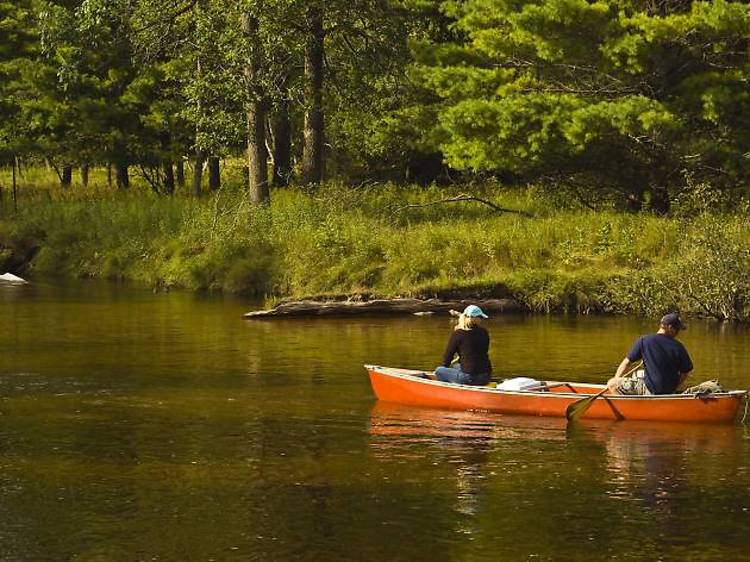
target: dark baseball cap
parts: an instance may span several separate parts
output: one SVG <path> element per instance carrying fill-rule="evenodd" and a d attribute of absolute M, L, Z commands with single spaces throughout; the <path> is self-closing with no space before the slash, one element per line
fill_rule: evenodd
<path fill-rule="evenodd" d="M 687 327 L 682 321 L 678 313 L 668 313 L 661 318 L 661 325 L 666 326 L 671 326 L 678 329 L 683 330 L 687 328 Z"/>

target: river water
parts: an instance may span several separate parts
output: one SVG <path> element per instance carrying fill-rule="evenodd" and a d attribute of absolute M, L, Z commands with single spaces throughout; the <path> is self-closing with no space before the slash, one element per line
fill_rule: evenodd
<path fill-rule="evenodd" d="M 43 283 L 0 289 L 0 560 L 109 561 L 162 560 L 420 560 L 439 561 L 510 560 L 750 560 L 750 430 L 742 423 L 726 426 L 585 422 L 567 431 L 564 421 L 411 408 L 375 403 L 363 363 L 422 368 L 435 366 L 451 330 L 448 317 L 246 320 L 241 316 L 253 303 L 93 282 Z M 651 331 L 654 323 L 633 318 L 496 316 L 486 323 L 492 335 L 492 358 L 498 375 L 602 381 L 613 371 L 636 335 Z M 717 376 L 726 387 L 750 388 L 750 329 L 693 320 L 682 338 L 694 359 L 696 382 Z"/>

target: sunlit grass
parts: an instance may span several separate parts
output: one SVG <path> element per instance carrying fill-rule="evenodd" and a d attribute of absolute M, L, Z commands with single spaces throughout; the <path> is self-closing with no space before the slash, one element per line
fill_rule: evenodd
<path fill-rule="evenodd" d="M 347 186 L 332 184 L 310 191 L 291 188 L 273 191 L 271 207 L 250 206 L 238 178 L 230 176 L 221 190 L 197 200 L 183 191 L 171 197 L 155 195 L 137 177 L 131 190 L 122 193 L 101 183 L 62 191 L 48 176 L 40 187 L 21 184 L 18 215 L 8 211 L 8 192 L 5 196 L 5 218 L 0 224 L 0 241 L 6 257 L 19 248 L 39 248 L 30 268 L 33 273 L 130 279 L 158 287 L 178 286 L 202 290 L 220 290 L 278 298 L 317 295 L 427 296 L 460 293 L 514 298 L 533 310 L 598 310 L 641 312 L 680 304 L 680 279 L 664 277 L 684 260 L 707 279 L 694 279 L 692 284 L 721 288 L 721 283 L 710 283 L 711 274 L 723 268 L 738 269 L 737 279 L 750 271 L 742 250 L 750 241 L 741 216 L 721 215 L 712 224 L 702 219 L 659 218 L 651 215 L 561 208 L 535 189 L 506 189 L 496 186 L 406 188 L 392 185 Z M 500 213 L 479 202 L 428 204 L 468 191 L 497 205 L 526 213 Z M 711 239 L 728 242 L 719 249 L 700 244 L 710 226 Z M 744 308 L 744 285 L 733 296 L 721 295 L 722 303 L 735 299 Z M 704 262 L 711 265 L 701 274 L 700 252 L 714 252 Z M 689 302 L 714 298 L 706 295 L 684 300 L 681 306 L 690 308 Z M 699 311 L 705 303 L 694 302 L 692 307 Z"/>

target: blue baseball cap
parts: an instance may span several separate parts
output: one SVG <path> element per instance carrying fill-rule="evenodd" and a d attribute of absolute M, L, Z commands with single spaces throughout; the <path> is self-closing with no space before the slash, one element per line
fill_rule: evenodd
<path fill-rule="evenodd" d="M 678 313 L 668 313 L 661 318 L 661 325 L 666 326 L 671 326 L 677 329 L 682 330 L 686 329 L 687 326 L 685 325 L 680 317 Z"/>
<path fill-rule="evenodd" d="M 479 306 L 473 305 L 469 305 L 463 310 L 463 315 L 469 317 L 476 317 L 489 318 L 482 310 Z"/>

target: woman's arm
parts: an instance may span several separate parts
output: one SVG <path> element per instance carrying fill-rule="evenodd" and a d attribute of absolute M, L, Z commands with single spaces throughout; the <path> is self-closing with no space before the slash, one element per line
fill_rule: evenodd
<path fill-rule="evenodd" d="M 454 331 L 451 336 L 444 354 L 442 366 L 446 367 L 450 367 L 454 357 L 458 351 L 459 335 L 459 331 Z"/>

